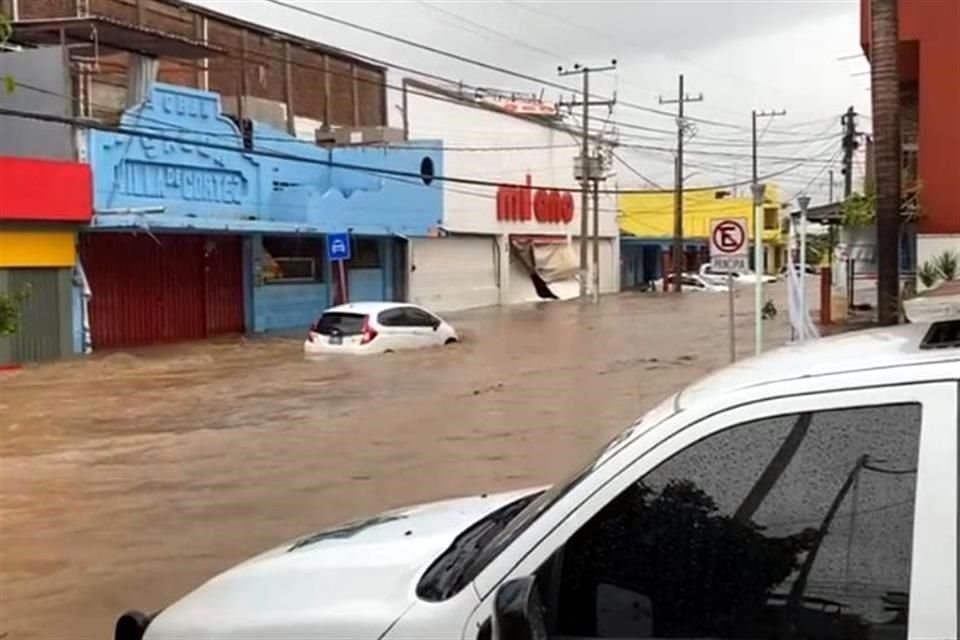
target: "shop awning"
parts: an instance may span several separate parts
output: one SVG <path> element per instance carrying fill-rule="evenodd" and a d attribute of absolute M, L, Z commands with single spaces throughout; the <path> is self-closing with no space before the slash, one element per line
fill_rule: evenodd
<path fill-rule="evenodd" d="M 579 270 L 579 262 L 568 239 L 562 236 L 511 236 L 512 253 L 529 273 L 538 275 L 546 283 L 562 281 L 575 277 Z"/>

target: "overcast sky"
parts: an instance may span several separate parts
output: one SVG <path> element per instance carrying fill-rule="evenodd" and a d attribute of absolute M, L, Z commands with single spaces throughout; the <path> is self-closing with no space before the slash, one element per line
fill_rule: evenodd
<path fill-rule="evenodd" d="M 787 115 L 762 124 L 761 155 L 777 156 L 760 162 L 760 174 L 782 170 L 801 157 L 808 162 L 778 179 L 787 197 L 812 182 L 808 189 L 815 201 L 826 201 L 828 166 L 840 144 L 822 137 L 840 132 L 839 115 L 851 104 L 861 113 L 869 114 L 869 66 L 863 57 L 838 60 L 859 53 L 859 0 L 685 0 L 602 2 L 511 0 L 464 1 L 438 0 L 353 1 L 281 0 L 286 2 L 539 78 L 568 85 L 579 84 L 579 78 L 557 78 L 557 65 L 618 63 L 618 70 L 595 77 L 596 93 L 616 94 L 621 102 L 611 117 L 616 122 L 668 130 L 676 125 L 670 116 L 643 111 L 635 106 L 674 111 L 675 107 L 658 105 L 658 96 L 676 97 L 678 73 L 685 74 L 688 94 L 703 94 L 704 102 L 688 104 L 686 114 L 730 125 L 697 123 L 687 156 L 690 184 L 711 184 L 748 178 L 750 110 L 787 110 Z M 215 10 L 347 50 L 476 85 L 523 91 L 538 89 L 531 83 L 342 26 L 263 0 L 191 0 Z M 649 179 L 666 187 L 673 183 L 671 152 L 623 148 L 622 157 Z M 619 127 L 623 142 L 666 147 L 676 146 L 674 136 Z M 624 186 L 648 186 L 643 180 L 621 167 L 617 175 Z M 545 98 L 557 99 L 561 90 L 547 86 Z M 411 73 L 393 70 L 389 75 L 392 83 Z M 397 118 L 396 99 L 391 99 L 391 118 Z M 593 116 L 601 121 L 608 114 L 598 108 Z M 869 129 L 869 120 L 863 117 L 860 128 Z"/>

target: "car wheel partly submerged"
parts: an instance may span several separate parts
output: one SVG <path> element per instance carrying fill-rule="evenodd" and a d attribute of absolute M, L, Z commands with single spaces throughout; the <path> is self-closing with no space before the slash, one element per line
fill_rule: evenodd
<path fill-rule="evenodd" d="M 458 339 L 452 337 L 445 340 L 444 344 L 445 346 L 449 345 L 456 344 L 458 343 Z"/>

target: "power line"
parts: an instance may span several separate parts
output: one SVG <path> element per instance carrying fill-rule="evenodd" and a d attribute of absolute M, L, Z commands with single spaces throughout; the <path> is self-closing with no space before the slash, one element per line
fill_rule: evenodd
<path fill-rule="evenodd" d="M 264 0 L 278 6 L 386 39 L 484 69 L 538 84 L 574 93 L 581 93 L 576 88 L 518 71 L 479 60 L 370 27 L 356 23 L 308 8 L 292 4 L 283 0 Z M 624 106 L 673 119 L 673 113 L 629 102 L 621 101 Z M 689 118 L 694 121 L 715 126 L 743 130 L 747 127 L 740 125 L 703 118 Z M 386 66 L 396 66 L 391 63 L 377 62 Z M 373 57 L 363 56 L 368 60 L 375 61 Z M 421 72 L 413 70 L 416 74 Z"/>
<path fill-rule="evenodd" d="M 454 152 L 507 152 L 578 148 L 579 144 L 527 145 L 455 146 L 412 144 L 397 145 L 403 149 L 412 150 Z M 138 128 L 149 129 L 160 132 L 191 132 L 187 128 L 141 114 L 137 114 L 138 122 L 149 122 L 158 125 L 138 124 Z M 780 156 L 760 156 L 761 159 L 774 163 L 787 163 L 816 164 L 824 161 L 814 157 Z M 269 136 L 257 136 L 257 140 L 267 142 L 279 142 L 289 144 L 300 144 L 312 148 L 316 147 L 316 142 L 297 138 Z M 79 102 L 80 98 L 59 93 L 16 80 L 17 86 L 30 90 L 61 98 L 67 101 Z M 688 149 L 688 153 L 696 155 L 738 158 L 748 158 L 748 155 L 729 152 Z M 618 144 L 621 148 L 652 151 L 659 153 L 673 153 L 673 148 L 640 144 Z M 698 163 L 690 162 L 691 166 L 716 170 L 726 168 L 721 165 L 712 165 L 702 161 Z M 218 134 L 202 133 L 206 137 L 233 137 L 235 134 Z M 628 169 L 633 170 L 620 155 L 618 158 Z M 105 105 L 94 103 L 99 108 L 110 109 Z M 649 183 L 649 179 L 643 178 Z"/>
<path fill-rule="evenodd" d="M 823 167 L 799 190 L 787 199 L 788 201 L 792 201 L 804 193 L 829 169 L 835 166 L 838 158 L 843 151 L 843 148 L 838 148 L 833 155 L 829 163 Z"/>
<path fill-rule="evenodd" d="M 762 160 L 777 163 L 796 162 L 800 164 L 822 164 L 826 162 L 823 158 L 812 156 L 789 156 L 767 155 L 757 155 L 758 160 Z M 686 148 L 685 153 L 701 156 L 741 159 L 752 159 L 752 154 L 694 149 Z M 641 144 L 622 143 L 614 146 L 627 149 L 637 149 L 674 154 L 675 148 Z"/>
<path fill-rule="evenodd" d="M 577 89 L 494 65 L 473 60 L 460 55 L 396 36 L 278 0 L 264 0 L 288 9 L 300 12 L 387 38 L 466 62 L 518 77 L 526 80 L 576 93 Z M 425 97 L 463 105 L 468 103 L 436 94 L 419 92 L 381 80 L 366 78 L 302 62 L 268 54 L 262 51 L 252 51 L 245 55 L 227 54 L 221 57 L 255 63 L 259 58 L 319 71 L 344 78 Z M 404 71 L 457 86 L 463 86 L 463 82 L 434 73 L 361 54 L 351 52 L 350 55 L 373 64 Z M 611 121 L 611 123 L 624 128 L 672 135 L 672 131 L 628 122 Z M 743 125 L 714 121 L 705 118 L 687 117 L 692 121 L 746 131 Z M 673 117 L 672 113 L 624 101 L 619 102 L 625 106 L 668 117 Z M 779 135 L 805 135 L 798 132 L 771 130 L 771 133 Z M 722 142 L 722 139 L 701 136 L 701 139 Z M 441 10 L 424 2 L 433 9 Z M 496 30 L 483 27 L 491 32 Z"/>
<path fill-rule="evenodd" d="M 253 51 L 243 55 L 229 53 L 222 57 L 248 63 L 255 63 L 260 59 L 268 60 L 314 70 L 375 86 L 401 91 L 427 98 L 465 106 L 472 106 L 464 99 L 453 98 L 426 91 L 418 91 L 408 87 L 391 84 L 385 80 L 373 79 L 334 70 L 296 60 L 288 60 L 281 56 L 271 55 L 262 51 Z M 361 54 L 350 53 L 359 59 L 375 64 L 412 73 L 456 86 L 465 86 L 460 81 L 434 73 Z M 487 65 L 503 72 L 531 81 L 577 93 L 577 89 L 532 76 L 497 67 L 493 65 Z M 611 120 L 611 124 L 627 129 L 672 135 L 673 131 L 629 122 L 624 122 Z M 277 0 L 265 0 L 283 7 L 325 19 L 346 23 L 337 18 Z M 671 113 L 622 101 L 621 104 L 653 113 L 672 117 Z M 805 135 L 798 132 L 771 130 L 771 134 L 784 135 Z M 746 129 L 740 125 L 714 122 L 712 123 L 738 129 Z M 688 120 L 710 124 L 712 121 L 701 118 L 689 117 Z M 383 37 L 409 42 L 405 39 L 383 33 Z M 364 31 L 370 28 L 347 23 L 350 26 Z M 700 136 L 704 140 L 715 140 L 723 143 L 724 140 Z M 458 54 L 450 54 L 458 59 L 464 58 Z M 442 56 L 449 53 L 438 50 Z M 464 59 L 470 63 L 477 62 L 470 59 Z M 431 51 L 436 49 L 423 44 Z M 383 32 L 373 30 L 378 36 Z M 409 41 L 413 47 L 420 45 Z M 482 66 L 488 63 L 477 63 Z"/>
<path fill-rule="evenodd" d="M 600 30 L 590 25 L 572 22 L 550 12 L 537 9 L 517 0 L 505 0 L 514 6 L 525 10 L 557 21 L 577 29 L 597 35 L 607 40 L 616 40 L 622 44 L 626 35 L 620 32 Z M 725 75 L 739 81 L 745 81 L 758 87 L 769 86 L 780 92 L 782 88 L 771 84 L 767 85 L 761 84 L 748 77 L 729 73 L 730 72 L 712 70 L 698 62 L 692 57 L 686 56 L 681 53 L 673 52 L 673 55 L 692 64 L 701 68 L 711 74 Z M 635 83 L 627 82 L 625 83 L 640 88 L 645 88 Z M 724 109 L 720 110 L 729 111 Z"/>
<path fill-rule="evenodd" d="M 646 182 L 646 183 L 655 188 L 663 190 L 663 187 L 643 174 L 615 152 L 612 152 L 613 157 L 617 160 L 629 171 Z"/>
<path fill-rule="evenodd" d="M 84 119 L 29 112 L 0 107 L 0 116 L 6 116 L 67 125 L 135 137 L 182 144 L 187 143 L 194 146 L 253 156 L 267 157 L 354 171 L 387 177 L 393 176 L 398 177 L 422 179 L 422 175 L 418 173 L 322 159 L 308 158 L 283 152 L 264 149 L 249 149 L 223 144 L 214 143 L 204 139 L 205 135 L 203 131 L 183 129 L 184 133 L 191 133 L 201 138 L 179 137 L 120 127 L 115 127 Z M 555 191 L 564 193 L 579 193 L 581 189 L 552 185 L 532 185 L 489 181 L 459 176 L 435 175 L 431 177 L 435 181 L 497 188 L 506 187 Z M 619 189 L 602 189 L 598 193 L 607 194 L 628 194 L 659 193 L 661 190 Z M 735 185 L 728 184 L 694 188 L 686 191 L 701 191 L 725 188 Z M 801 165 L 798 164 L 783 170 L 767 174 L 763 179 L 769 179 L 788 172 Z"/>
<path fill-rule="evenodd" d="M 479 30 L 496 36 L 502 39 L 512 43 L 522 48 L 554 59 L 563 57 L 561 54 L 541 48 L 510 36 L 497 30 L 474 21 L 461 15 L 435 5 L 424 0 L 416 0 L 417 4 L 455 19 L 459 23 L 465 23 L 474 27 Z M 470 30 L 458 24 L 461 29 L 469 31 Z"/>

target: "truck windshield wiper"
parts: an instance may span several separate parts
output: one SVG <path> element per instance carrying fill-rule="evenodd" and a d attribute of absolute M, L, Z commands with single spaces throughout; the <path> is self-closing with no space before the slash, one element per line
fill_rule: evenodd
<path fill-rule="evenodd" d="M 514 502 L 485 517 L 463 532 L 426 572 L 417 589 L 419 597 L 432 601 L 441 601 L 457 593 L 469 580 L 474 562 L 484 549 L 509 523 L 518 514 L 535 498 L 536 494 Z"/>

